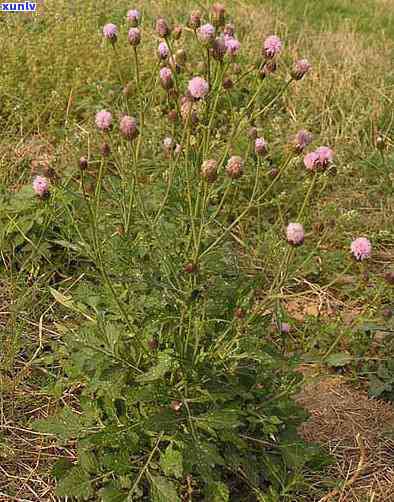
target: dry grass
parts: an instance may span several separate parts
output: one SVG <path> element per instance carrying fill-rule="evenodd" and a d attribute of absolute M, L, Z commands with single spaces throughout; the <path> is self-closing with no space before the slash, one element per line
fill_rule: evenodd
<path fill-rule="evenodd" d="M 370 399 L 364 392 L 357 390 L 345 383 L 344 379 L 337 377 L 326 377 L 320 381 L 308 384 L 298 397 L 298 401 L 309 410 L 311 417 L 301 428 L 302 434 L 306 440 L 319 443 L 333 455 L 336 462 L 327 473 L 327 477 L 339 481 L 339 492 L 326 500 L 335 500 L 339 502 L 385 502 L 394 501 L 394 440 L 387 435 L 394 429 L 394 408 L 386 402 Z M 315 487 L 321 486 L 321 478 L 314 480 Z"/>

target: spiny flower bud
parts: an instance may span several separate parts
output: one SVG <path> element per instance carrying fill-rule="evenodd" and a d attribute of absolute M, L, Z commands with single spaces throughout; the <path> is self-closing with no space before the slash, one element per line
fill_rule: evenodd
<path fill-rule="evenodd" d="M 133 94 L 134 88 L 134 83 L 129 81 L 123 89 L 123 94 L 126 96 L 131 96 Z"/>
<path fill-rule="evenodd" d="M 198 269 L 196 264 L 191 262 L 190 262 L 184 267 L 184 271 L 189 274 L 196 273 Z"/>
<path fill-rule="evenodd" d="M 238 156 L 232 156 L 228 161 L 226 167 L 226 171 L 229 177 L 233 179 L 237 179 L 241 177 L 243 173 L 244 166 L 244 162 L 242 158 Z"/>
<path fill-rule="evenodd" d="M 182 66 L 183 66 L 186 64 L 187 58 L 187 54 L 185 50 L 181 48 L 176 51 L 175 57 L 176 63 L 177 63 Z"/>
<path fill-rule="evenodd" d="M 393 285 L 394 285 L 394 271 L 390 271 L 385 274 L 385 279 L 388 284 Z"/>
<path fill-rule="evenodd" d="M 248 135 L 250 139 L 255 140 L 257 139 L 258 135 L 258 131 L 256 127 L 251 127 L 248 131 Z"/>
<path fill-rule="evenodd" d="M 378 135 L 376 138 L 376 148 L 381 151 L 383 151 L 385 148 L 385 139 L 382 135 Z"/>
<path fill-rule="evenodd" d="M 222 61 L 227 51 L 225 41 L 223 37 L 219 37 L 214 40 L 214 41 L 212 45 L 212 55 L 214 59 L 218 61 Z"/>
<path fill-rule="evenodd" d="M 157 340 L 153 339 L 151 339 L 148 341 L 148 345 L 149 349 L 153 351 L 157 349 L 158 348 L 158 344 Z"/>
<path fill-rule="evenodd" d="M 213 17 L 213 21 L 216 26 L 224 26 L 225 22 L 225 6 L 219 3 L 215 3 L 212 7 Z"/>
<path fill-rule="evenodd" d="M 141 34 L 139 28 L 135 27 L 131 28 L 130 28 L 128 32 L 128 40 L 130 44 L 131 45 L 135 47 L 139 45 L 141 40 Z"/>
<path fill-rule="evenodd" d="M 49 181 L 46 177 L 40 176 L 36 176 L 33 181 L 33 189 L 37 196 L 41 198 L 45 198 L 49 193 Z"/>
<path fill-rule="evenodd" d="M 301 59 L 295 63 L 294 67 L 291 74 L 293 79 L 297 80 L 301 80 L 304 76 L 304 75 L 310 71 L 311 67 L 311 66 L 307 59 Z"/>
<path fill-rule="evenodd" d="M 246 316 L 246 312 L 243 308 L 239 307 L 235 310 L 235 317 L 238 319 L 244 319 Z"/>
<path fill-rule="evenodd" d="M 107 157 L 109 156 L 111 152 L 110 147 L 108 144 L 109 143 L 103 143 L 100 147 L 100 152 L 103 157 Z"/>
<path fill-rule="evenodd" d="M 225 37 L 233 37 L 235 33 L 235 29 L 234 25 L 230 24 L 226 24 L 224 28 L 223 33 Z"/>
<path fill-rule="evenodd" d="M 87 161 L 86 157 L 81 157 L 79 160 L 79 166 L 81 170 L 85 170 L 88 166 L 88 159 Z"/>
<path fill-rule="evenodd" d="M 178 400 L 175 400 L 171 402 L 171 409 L 175 411 L 175 412 L 179 412 L 183 404 L 182 402 Z"/>
<path fill-rule="evenodd" d="M 235 63 L 234 65 L 233 63 L 233 71 L 235 75 L 237 75 L 241 74 L 242 70 L 242 68 L 240 64 L 239 63 Z"/>
<path fill-rule="evenodd" d="M 200 27 L 201 23 L 201 15 L 200 11 L 196 10 L 195 10 L 191 12 L 188 23 L 188 26 L 193 29 L 196 30 Z"/>
<path fill-rule="evenodd" d="M 228 77 L 224 78 L 222 85 L 225 90 L 230 90 L 233 86 L 234 84 L 232 79 Z"/>
<path fill-rule="evenodd" d="M 172 33 L 172 38 L 175 40 L 179 40 L 182 34 L 183 28 L 182 30 L 182 26 L 178 25 L 176 25 L 173 30 Z"/>
<path fill-rule="evenodd" d="M 176 122 L 178 117 L 178 114 L 176 110 L 172 110 L 168 112 L 168 119 L 172 122 Z"/>
<path fill-rule="evenodd" d="M 266 77 L 274 73 L 275 73 L 276 69 L 277 69 L 277 65 L 275 61 L 267 61 L 259 71 L 259 75 L 262 80 Z"/>
<path fill-rule="evenodd" d="M 161 17 L 157 19 L 156 24 L 156 31 L 159 36 L 163 38 L 165 38 L 169 36 L 171 32 L 170 28 L 168 24 L 164 18 Z"/>
<path fill-rule="evenodd" d="M 290 223 L 287 228 L 286 232 L 287 240 L 290 244 L 296 246 L 301 245 L 304 241 L 304 229 L 301 223 Z"/>
<path fill-rule="evenodd" d="M 209 160 L 204 161 L 201 167 L 201 176 L 205 178 L 209 183 L 213 183 L 217 178 L 217 171 L 218 165 L 217 161 L 213 159 L 209 159 Z"/>

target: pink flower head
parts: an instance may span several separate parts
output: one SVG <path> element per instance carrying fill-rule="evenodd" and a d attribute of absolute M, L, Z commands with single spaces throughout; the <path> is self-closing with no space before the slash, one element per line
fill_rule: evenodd
<path fill-rule="evenodd" d="M 168 90 L 168 89 L 172 88 L 173 84 L 173 79 L 172 81 L 173 74 L 170 68 L 166 67 L 165 67 L 160 70 L 160 80 L 162 85 L 164 89 Z"/>
<path fill-rule="evenodd" d="M 49 181 L 46 177 L 40 176 L 36 176 L 33 181 L 33 189 L 36 194 L 40 197 L 44 197 L 48 194 L 49 190 Z"/>
<path fill-rule="evenodd" d="M 208 23 L 203 25 L 198 29 L 197 35 L 201 43 L 202 43 L 207 46 L 211 45 L 213 42 L 215 38 L 215 30 L 214 26 Z"/>
<path fill-rule="evenodd" d="M 128 11 L 127 16 L 128 21 L 130 22 L 133 27 L 137 27 L 139 24 L 140 19 L 141 15 L 139 11 L 135 9 L 132 9 Z"/>
<path fill-rule="evenodd" d="M 166 59 L 169 55 L 169 49 L 166 43 L 165 42 L 161 42 L 158 47 L 158 52 L 159 58 L 163 60 Z"/>
<path fill-rule="evenodd" d="M 193 77 L 189 82 L 188 86 L 188 90 L 191 96 L 196 99 L 200 99 L 205 97 L 209 90 L 209 86 L 207 82 L 203 78 L 199 77 Z"/>
<path fill-rule="evenodd" d="M 227 165 L 226 166 L 226 171 L 229 177 L 233 179 L 237 179 L 241 177 L 243 173 L 244 166 L 244 162 L 242 158 L 238 156 L 232 156 L 228 161 Z"/>
<path fill-rule="evenodd" d="M 227 52 L 228 55 L 232 56 L 236 56 L 240 49 L 241 45 L 239 41 L 235 38 L 231 37 L 225 37 L 225 44 Z"/>
<path fill-rule="evenodd" d="M 218 165 L 217 161 L 213 159 L 209 159 L 204 161 L 201 167 L 201 174 L 209 183 L 213 183 L 217 178 L 217 173 Z"/>
<path fill-rule="evenodd" d="M 311 152 L 307 154 L 306 154 L 304 158 L 304 164 L 307 169 L 312 171 L 316 169 L 316 164 L 318 160 L 318 154 L 315 152 Z"/>
<path fill-rule="evenodd" d="M 97 112 L 95 120 L 97 127 L 101 130 L 105 131 L 109 129 L 112 123 L 112 114 L 106 110 L 102 110 L 102 111 Z"/>
<path fill-rule="evenodd" d="M 157 19 L 156 24 L 156 31 L 159 36 L 163 38 L 165 38 L 169 36 L 171 31 L 169 26 L 165 19 L 161 17 Z"/>
<path fill-rule="evenodd" d="M 284 322 L 280 324 L 280 330 L 282 334 L 286 334 L 290 333 L 290 325 L 288 323 Z"/>
<path fill-rule="evenodd" d="M 287 240 L 290 244 L 295 245 L 301 245 L 304 241 L 304 229 L 301 223 L 290 223 L 287 228 L 286 232 Z"/>
<path fill-rule="evenodd" d="M 117 40 L 118 30 L 116 25 L 112 23 L 109 23 L 103 26 L 103 33 L 104 37 L 114 43 Z"/>
<path fill-rule="evenodd" d="M 124 115 L 120 121 L 120 130 L 123 136 L 129 139 L 132 139 L 136 137 L 138 133 L 137 127 L 137 123 L 135 118 L 127 115 Z"/>
<path fill-rule="evenodd" d="M 279 54 L 282 48 L 282 43 L 280 39 L 280 38 L 275 35 L 271 35 L 266 38 L 264 42 L 264 49 L 263 51 L 266 57 L 271 58 L 272 58 L 278 54 Z"/>
<path fill-rule="evenodd" d="M 138 46 L 141 40 L 141 33 L 138 27 L 133 27 L 129 29 L 128 34 L 128 39 L 129 43 L 133 46 Z"/>
<path fill-rule="evenodd" d="M 304 76 L 305 74 L 309 72 L 311 68 L 311 64 L 309 63 L 307 59 L 302 59 L 297 61 L 296 60 L 292 73 L 292 77 L 296 80 L 301 80 Z"/>
<path fill-rule="evenodd" d="M 313 137 L 311 133 L 309 131 L 305 130 L 300 130 L 296 135 L 294 139 L 294 144 L 295 150 L 299 153 L 301 153 L 311 142 Z"/>
<path fill-rule="evenodd" d="M 361 237 L 356 239 L 351 243 L 351 245 L 350 249 L 352 253 L 356 259 L 356 260 L 361 261 L 370 257 L 372 249 L 371 243 L 367 238 Z"/>
<path fill-rule="evenodd" d="M 320 147 L 315 150 L 315 154 L 317 155 L 316 166 L 322 168 L 326 168 L 333 160 L 334 155 L 332 150 L 329 147 L 323 146 L 321 147 Z"/>
<path fill-rule="evenodd" d="M 267 153 L 268 149 L 268 145 L 265 139 L 261 137 L 255 140 L 255 153 L 259 155 L 264 155 Z"/>

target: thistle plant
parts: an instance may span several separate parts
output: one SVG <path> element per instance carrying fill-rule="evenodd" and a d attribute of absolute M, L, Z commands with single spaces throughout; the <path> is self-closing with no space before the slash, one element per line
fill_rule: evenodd
<path fill-rule="evenodd" d="M 209 17 L 193 10 L 186 25 L 173 27 L 163 16 L 156 19 L 154 41 L 148 49 L 144 45 L 149 38 L 145 15 L 134 9 L 125 14 L 125 26 L 105 25 L 101 33 L 114 47 L 123 44 L 130 50 L 128 66 L 135 91 L 122 93 L 113 110 L 104 103 L 91 119 L 88 144 L 70 180 L 49 185 L 45 178 L 36 178 L 33 183 L 37 204 L 51 204 L 62 216 L 71 235 L 64 235 L 62 225 L 47 224 L 58 243 L 74 240 L 73 253 L 85 256 L 84 283 L 69 294 L 82 317 L 66 336 L 65 382 L 82 384 L 77 413 L 67 408 L 57 417 L 37 425 L 40 430 L 56 430 L 56 425 L 63 424 L 63 438 L 77 440 L 78 463 L 59 467 L 58 495 L 98 500 L 158 500 L 295 500 L 302 468 L 315 457 L 316 449 L 301 442 L 295 431 L 306 415 L 292 399 L 301 377 L 293 371 L 295 362 L 268 329 L 273 320 L 282 337 L 291 330 L 281 317 L 283 295 L 293 276 L 309 263 L 314 253 L 307 249 L 310 222 L 306 217 L 307 204 L 325 188 L 325 175 L 334 168 L 334 151 L 324 145 L 307 152 L 313 140 L 311 133 L 303 128 L 291 138 L 276 138 L 266 118 L 292 86 L 301 86 L 312 69 L 306 58 L 286 63 L 286 44 L 276 35 L 264 36 L 254 55 L 245 53 L 236 25 L 227 22 L 224 6 L 215 4 Z M 280 210 L 273 221 L 267 217 L 267 208 L 280 207 L 281 192 L 295 181 L 304 188 L 301 202 Z M 258 241 L 262 226 L 274 232 L 278 263 L 274 269 L 264 261 L 264 241 Z M 369 257 L 371 250 L 366 239 L 356 239 L 350 249 L 358 261 Z M 156 47 L 155 65 L 143 65 L 147 50 L 152 58 L 152 46 Z M 250 251 L 259 266 L 251 269 L 243 256 Z M 256 305 L 256 288 L 264 292 L 260 303 Z M 110 51 L 118 66 L 118 50 Z M 262 313 L 271 312 L 269 323 Z"/>

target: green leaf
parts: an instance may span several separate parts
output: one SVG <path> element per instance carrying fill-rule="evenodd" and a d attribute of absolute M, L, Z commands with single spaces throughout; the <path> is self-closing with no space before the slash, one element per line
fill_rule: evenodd
<path fill-rule="evenodd" d="M 154 476 L 150 474 L 151 485 L 152 489 L 152 502 L 180 502 L 181 500 L 177 493 L 175 484 L 164 477 L 160 476 Z"/>
<path fill-rule="evenodd" d="M 340 353 L 336 353 L 332 354 L 325 359 L 326 364 L 333 367 L 340 367 L 348 365 L 352 360 L 352 357 L 346 352 L 338 352 Z"/>
<path fill-rule="evenodd" d="M 70 439 L 79 437 L 85 433 L 87 426 L 91 421 L 86 416 L 74 414 L 69 408 L 65 408 L 57 415 L 43 420 L 39 420 L 33 423 L 32 428 L 38 432 L 49 433 L 55 435 L 60 439 L 65 441 Z"/>
<path fill-rule="evenodd" d="M 127 496 L 118 489 L 118 483 L 112 482 L 100 490 L 99 491 L 100 501 L 103 502 L 124 502 L 127 498 Z"/>
<path fill-rule="evenodd" d="M 176 362 L 173 358 L 172 351 L 163 351 L 158 354 L 158 361 L 157 365 L 151 368 L 144 374 L 136 377 L 136 381 L 142 383 L 146 383 L 161 379 L 165 376 L 166 373 L 177 366 Z"/>
<path fill-rule="evenodd" d="M 230 493 L 229 489 L 225 483 L 219 482 L 214 483 L 210 483 L 207 488 L 207 494 L 209 502 L 228 502 L 230 499 Z"/>
<path fill-rule="evenodd" d="M 58 484 L 56 491 L 57 496 L 62 497 L 74 497 L 78 500 L 86 500 L 93 495 L 93 490 L 92 486 L 91 481 L 87 473 L 80 468 L 81 467 L 76 466 L 71 469 L 66 476 Z"/>
<path fill-rule="evenodd" d="M 164 453 L 161 454 L 160 460 L 160 464 L 162 468 L 165 475 L 168 476 L 173 476 L 179 479 L 183 476 L 183 457 L 181 452 L 174 450 L 172 445 L 167 447 Z"/>

